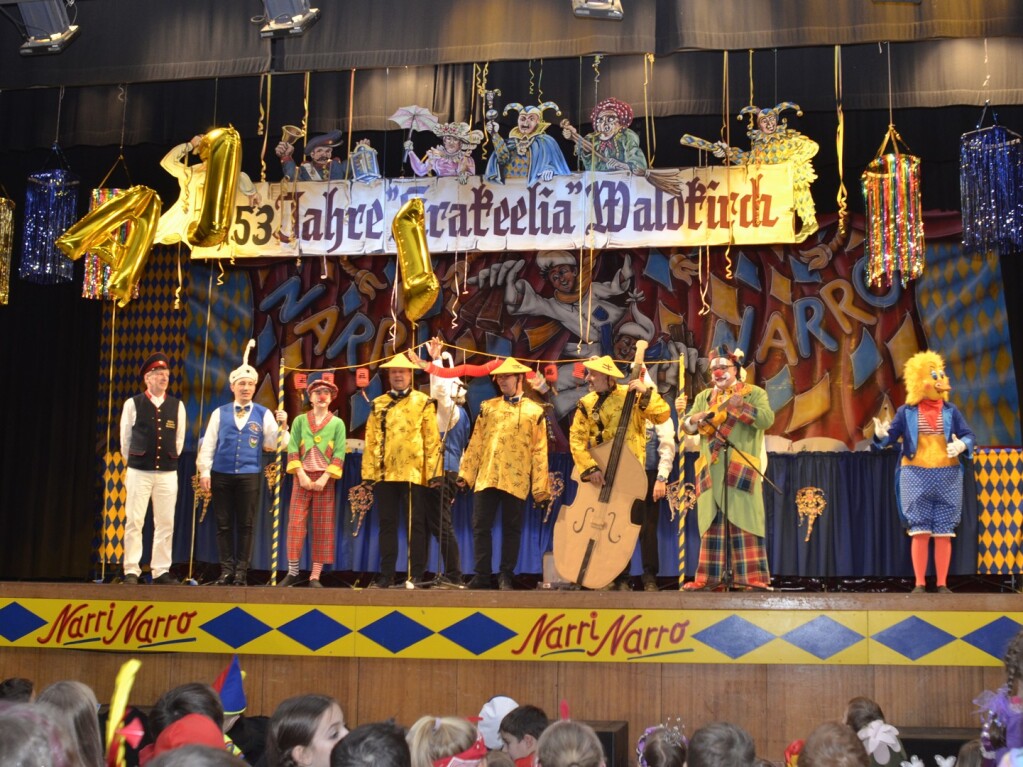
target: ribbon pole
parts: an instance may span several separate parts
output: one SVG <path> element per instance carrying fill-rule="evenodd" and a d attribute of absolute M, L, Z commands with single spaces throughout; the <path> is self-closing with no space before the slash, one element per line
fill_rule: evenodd
<path fill-rule="evenodd" d="M 279 551 L 280 527 L 281 489 L 282 476 L 286 467 L 278 465 L 277 470 L 274 474 L 273 483 L 271 553 L 270 568 L 270 585 L 275 587 L 277 580 L 277 575 Z M 278 387 L 278 409 L 284 409 L 284 397 L 285 365 L 284 350 L 283 345 L 280 349 L 280 357 Z M 278 424 L 277 445 L 275 463 L 285 460 L 283 440 L 283 431 Z"/>

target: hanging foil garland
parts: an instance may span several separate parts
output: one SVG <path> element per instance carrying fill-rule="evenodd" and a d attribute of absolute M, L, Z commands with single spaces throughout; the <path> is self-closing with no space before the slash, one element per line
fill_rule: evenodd
<path fill-rule="evenodd" d="M 86 298 L 108 300 L 117 298 L 110 293 L 110 280 L 112 267 L 103 261 L 96 253 L 88 252 L 83 258 L 84 271 L 82 296 Z M 110 200 L 123 194 L 125 190 L 118 188 L 98 188 L 92 190 L 90 201 L 90 213 Z M 123 245 L 127 240 L 131 225 L 126 221 L 118 231 L 118 242 Z M 132 291 L 132 299 L 138 298 L 139 293 L 137 282 Z"/>
<path fill-rule="evenodd" d="M 79 181 L 77 176 L 65 169 L 54 169 L 31 174 L 28 178 L 23 234 L 23 245 L 19 276 L 26 281 L 44 284 L 52 284 L 71 281 L 73 274 L 73 262 L 55 246 L 55 240 L 77 221 L 77 201 Z"/>
<path fill-rule="evenodd" d="M 6 306 L 9 301 L 9 294 L 13 240 L 13 222 L 14 202 L 8 198 L 0 197 L 0 305 Z"/>
<path fill-rule="evenodd" d="M 868 259 L 868 285 L 890 287 L 897 271 L 903 287 L 922 274 L 925 260 L 924 230 L 921 203 L 919 158 L 908 154 L 891 153 L 877 156 L 860 176 L 866 211 L 866 228 L 865 249 Z"/>
<path fill-rule="evenodd" d="M 984 255 L 992 249 L 1003 253 L 1019 253 L 1023 247 L 1023 148 L 1019 135 L 1001 126 L 995 125 L 964 134 L 960 140 L 960 178 L 963 233 L 963 253 L 974 255 Z"/>

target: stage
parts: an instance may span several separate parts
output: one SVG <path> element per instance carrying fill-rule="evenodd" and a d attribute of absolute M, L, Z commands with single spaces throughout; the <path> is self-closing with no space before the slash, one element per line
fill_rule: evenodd
<path fill-rule="evenodd" d="M 61 678 L 78 678 L 94 687 L 100 700 L 109 699 L 117 669 L 128 656 L 143 660 L 130 700 L 148 706 L 167 688 L 188 681 L 212 681 L 235 651 L 241 656 L 251 714 L 269 714 L 283 698 L 316 690 L 337 696 L 355 724 L 393 716 L 406 725 L 423 713 L 474 715 L 488 697 L 501 693 L 556 713 L 560 699 L 567 700 L 574 718 L 628 722 L 630 738 L 667 716 L 681 716 L 689 730 L 717 718 L 740 722 L 750 730 L 762 755 L 778 760 L 787 742 L 805 735 L 820 720 L 839 717 L 848 698 L 864 694 L 880 701 L 890 721 L 904 727 L 975 727 L 971 698 L 1002 683 L 1001 654 L 1023 622 L 1019 594 L 842 594 L 658 592 L 387 590 L 88 584 L 0 583 L 0 675 L 32 677 L 38 688 Z"/>

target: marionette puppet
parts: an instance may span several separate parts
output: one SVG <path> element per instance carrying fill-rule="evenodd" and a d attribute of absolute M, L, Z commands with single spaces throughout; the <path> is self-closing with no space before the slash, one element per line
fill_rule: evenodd
<path fill-rule="evenodd" d="M 423 158 L 419 158 L 414 152 L 411 140 L 405 142 L 406 157 L 417 176 L 428 176 L 431 172 L 440 177 L 457 177 L 461 184 L 467 183 L 469 176 L 475 175 L 475 162 L 470 153 L 483 141 L 484 133 L 479 130 L 470 130 L 470 126 L 464 122 L 451 122 L 436 125 L 431 131 L 442 139 L 442 144 L 428 150 Z"/>
<path fill-rule="evenodd" d="M 647 168 L 646 156 L 639 145 L 639 136 L 629 128 L 633 119 L 633 111 L 631 106 L 615 98 L 607 98 L 597 104 L 590 115 L 594 130 L 583 138 L 567 119 L 561 121 L 562 135 L 575 143 L 575 153 L 587 170 L 600 171 L 636 171 Z"/>
<path fill-rule="evenodd" d="M 244 171 L 237 170 L 233 155 L 238 153 L 240 143 L 220 152 L 208 163 L 204 155 L 209 156 L 210 146 L 215 140 L 230 143 L 229 130 L 215 129 L 208 134 L 195 136 L 189 141 L 173 147 L 161 161 L 161 167 L 179 181 L 180 193 L 174 204 L 163 212 L 159 220 L 154 237 L 154 244 L 169 244 L 182 243 L 190 248 L 194 245 L 209 246 L 218 244 L 210 241 L 196 241 L 195 230 L 222 229 L 218 222 L 234 222 L 233 208 L 238 203 L 233 194 L 230 199 L 207 199 L 206 194 L 236 189 L 250 206 L 257 207 L 261 201 L 255 185 Z M 229 173 L 237 173 L 237 182 L 231 185 L 225 177 Z M 202 159 L 189 163 L 188 154 L 195 154 Z"/>
<path fill-rule="evenodd" d="M 310 139 L 304 147 L 305 160 L 299 165 L 293 160 L 294 144 L 284 140 L 278 143 L 275 153 L 282 163 L 282 175 L 290 181 L 312 181 L 343 180 L 349 177 L 348 161 L 333 157 L 333 149 L 342 144 L 342 131 L 336 130 Z M 370 143 L 367 138 L 355 143 L 355 152 L 361 148 L 370 149 Z"/>
<path fill-rule="evenodd" d="M 942 358 L 935 351 L 918 352 L 906 362 L 903 375 L 907 393 L 905 404 L 899 408 L 891 421 L 882 422 L 874 417 L 874 446 L 880 448 L 889 447 L 901 440 L 901 462 L 896 471 L 896 490 L 899 514 L 912 539 L 911 554 L 915 578 L 914 594 L 926 592 L 925 578 L 929 554 L 929 541 L 933 538 L 937 592 L 950 593 L 946 583 L 951 557 L 951 541 L 961 520 L 964 460 L 972 457 L 976 437 L 957 407 L 948 402 L 950 387 Z"/>
<path fill-rule="evenodd" d="M 528 187 L 540 181 L 548 182 L 556 175 L 567 175 L 571 173 L 560 147 L 555 139 L 545 133 L 550 124 L 543 120 L 543 112 L 548 109 L 554 109 L 557 115 L 562 114 L 556 102 L 548 101 L 536 106 L 523 106 L 517 102 L 507 105 L 504 110 L 505 116 L 511 110 L 517 110 L 519 114 L 516 127 L 511 129 L 507 140 L 500 135 L 500 128 L 496 120 L 496 112 L 488 113 L 487 129 L 493 143 L 493 151 L 486 168 L 485 179 L 490 182 L 503 184 L 508 178 L 526 178 Z"/>
<path fill-rule="evenodd" d="M 771 108 L 748 106 L 739 111 L 739 119 L 748 114 L 756 114 L 756 123 L 746 132 L 752 145 L 749 151 L 740 150 L 721 141 L 712 143 L 688 134 L 684 135 L 680 141 L 683 145 L 712 152 L 718 158 L 725 159 L 732 164 L 777 164 L 788 162 L 792 164 L 793 201 L 796 213 L 801 223 L 795 242 L 801 242 L 818 229 L 815 207 L 810 187 L 817 176 L 810 160 L 818 153 L 819 146 L 815 141 L 795 130 L 788 128 L 786 119 L 780 119 L 780 113 L 787 109 L 794 109 L 801 115 L 798 104 L 785 101 Z"/>

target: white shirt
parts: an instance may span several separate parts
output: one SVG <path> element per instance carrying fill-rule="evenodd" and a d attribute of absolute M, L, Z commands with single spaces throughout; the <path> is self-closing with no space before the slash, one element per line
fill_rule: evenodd
<path fill-rule="evenodd" d="M 201 478 L 209 478 L 219 434 L 220 422 L 220 408 L 215 408 L 211 416 L 207 429 L 201 442 L 196 461 L 196 466 Z M 277 450 L 278 426 L 274 411 L 267 408 L 263 418 L 263 430 L 264 436 L 263 447 L 265 451 L 272 452 Z M 234 420 L 238 430 L 242 429 L 249 419 L 249 412 L 239 414 L 235 412 Z M 289 430 L 285 427 L 280 430 L 282 442 L 286 450 L 289 439 Z M 242 403 L 234 402 L 233 406 L 243 406 Z"/>
<path fill-rule="evenodd" d="M 137 411 L 135 405 L 134 398 L 130 398 L 124 403 L 120 423 L 120 436 L 121 452 L 126 458 L 131 445 L 131 433 L 137 418 Z M 180 456 L 185 441 L 186 431 L 185 426 L 187 417 L 184 404 L 179 401 L 177 423 L 175 434 L 176 454 Z M 161 407 L 165 400 L 165 396 L 154 397 L 150 395 L 149 400 L 157 408 Z"/>

